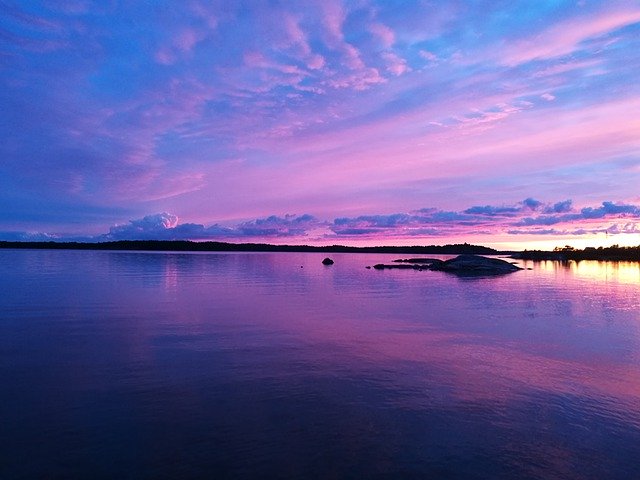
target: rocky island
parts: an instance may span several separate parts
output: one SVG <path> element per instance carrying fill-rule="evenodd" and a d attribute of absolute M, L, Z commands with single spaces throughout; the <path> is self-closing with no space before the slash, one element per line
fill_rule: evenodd
<path fill-rule="evenodd" d="M 387 269 L 406 269 L 440 271 L 448 272 L 463 276 L 484 275 L 498 275 L 510 273 L 523 269 L 507 261 L 500 259 L 468 254 L 464 254 L 448 260 L 443 260 L 427 258 L 401 259 L 396 260 L 391 264 L 377 264 L 373 267 L 378 270 Z"/>

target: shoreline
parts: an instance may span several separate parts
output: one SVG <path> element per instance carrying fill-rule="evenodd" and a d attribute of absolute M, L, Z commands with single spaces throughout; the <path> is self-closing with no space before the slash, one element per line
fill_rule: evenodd
<path fill-rule="evenodd" d="M 331 253 L 386 253 L 409 254 L 446 254 L 506 255 L 514 254 L 514 251 L 499 251 L 488 247 L 466 244 L 454 244 L 439 246 L 435 245 L 425 246 L 390 246 L 356 247 L 339 245 L 323 246 L 295 245 L 278 245 L 258 243 L 197 242 L 187 241 L 157 240 L 124 240 L 120 241 L 91 243 L 87 242 L 28 242 L 0 241 L 0 248 L 7 249 L 45 249 L 68 250 L 118 250 L 151 251 L 220 252 L 308 252 Z"/>
<path fill-rule="evenodd" d="M 416 255 L 458 255 L 462 254 L 485 255 L 507 255 L 514 259 L 537 261 L 580 261 L 584 260 L 607 261 L 640 261 L 640 247 L 621 247 L 617 246 L 596 248 L 588 247 L 582 250 L 566 247 L 552 251 L 531 250 L 517 251 L 501 251 L 488 247 L 466 243 L 460 244 L 417 246 L 376 246 L 358 247 L 339 245 L 320 246 L 300 245 L 278 245 L 262 243 L 234 243 L 205 241 L 199 242 L 183 240 L 123 240 L 107 242 L 36 242 L 0 241 L 0 249 L 39 249 L 64 250 L 135 251 L 200 252 L 294 252 L 347 253 L 407 254 Z"/>
<path fill-rule="evenodd" d="M 598 248 L 588 247 L 583 250 L 568 249 L 564 249 L 553 251 L 529 251 L 517 252 L 510 255 L 511 258 L 520 260 L 543 261 L 559 261 L 561 262 L 590 260 L 597 261 L 640 261 L 640 246 L 636 247 L 617 247 Z"/>

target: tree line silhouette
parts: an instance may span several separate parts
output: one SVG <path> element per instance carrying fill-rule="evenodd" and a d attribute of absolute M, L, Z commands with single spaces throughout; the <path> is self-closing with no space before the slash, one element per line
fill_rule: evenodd
<path fill-rule="evenodd" d="M 456 244 L 421 246 L 385 246 L 355 247 L 339 245 L 323 246 L 295 245 L 278 245 L 259 243 L 233 243 L 208 241 L 202 242 L 184 241 L 144 240 L 124 240 L 119 241 L 91 243 L 87 242 L 28 242 L 0 241 L 0 248 L 27 249 L 62 249 L 85 250 L 124 250 L 143 251 L 228 252 L 297 252 L 366 253 L 402 253 L 425 254 L 480 254 L 487 255 L 503 253 L 491 248 L 466 243 Z"/>
<path fill-rule="evenodd" d="M 569 245 L 561 247 L 556 247 L 552 252 L 535 250 L 531 251 L 526 250 L 513 255 L 514 258 L 533 260 L 572 260 L 576 261 L 585 260 L 618 261 L 640 261 L 640 246 L 620 246 L 616 244 L 609 247 L 587 247 L 583 249 L 577 249 Z"/>

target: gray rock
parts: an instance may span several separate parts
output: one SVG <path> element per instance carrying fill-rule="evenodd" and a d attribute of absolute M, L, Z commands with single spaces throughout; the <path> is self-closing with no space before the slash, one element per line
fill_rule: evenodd
<path fill-rule="evenodd" d="M 411 269 L 416 270 L 421 269 L 423 268 L 416 265 L 400 264 L 377 264 L 373 266 L 373 268 L 378 270 L 389 269 Z"/>
<path fill-rule="evenodd" d="M 417 259 L 397 260 L 392 264 L 377 264 L 372 267 L 377 270 L 394 269 L 401 269 L 406 270 L 411 269 L 421 271 L 425 270 L 449 272 L 461 276 L 474 276 L 497 275 L 511 273 L 523 269 L 507 261 L 496 258 L 491 258 L 469 254 L 464 254 L 454 258 L 444 261 L 436 259 Z"/>
<path fill-rule="evenodd" d="M 430 270 L 450 272 L 462 275 L 496 275 L 510 273 L 523 269 L 505 260 L 474 255 L 465 254 L 452 259 L 447 260 L 440 263 L 433 264 L 429 266 Z"/>
<path fill-rule="evenodd" d="M 395 263 L 408 263 L 415 264 L 430 265 L 440 263 L 444 262 L 443 261 L 438 259 L 428 258 L 411 258 L 407 259 L 397 259 L 392 261 Z"/>
<path fill-rule="evenodd" d="M 327 265 L 333 265 L 334 263 L 335 262 L 331 259 L 327 257 L 322 260 L 322 264 Z"/>

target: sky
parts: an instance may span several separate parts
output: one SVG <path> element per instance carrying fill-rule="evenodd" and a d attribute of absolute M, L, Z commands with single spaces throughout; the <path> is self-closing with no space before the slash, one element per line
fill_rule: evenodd
<path fill-rule="evenodd" d="M 551 248 L 558 246 L 640 245 L 640 1 L 482 0 L 457 1 L 343 0 L 160 1 L 0 0 L 0 240 L 61 240 L 179 239 L 326 245 L 424 245 L 466 242 L 506 248 Z"/>

